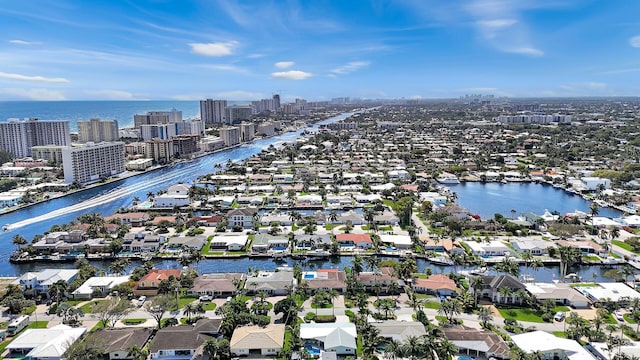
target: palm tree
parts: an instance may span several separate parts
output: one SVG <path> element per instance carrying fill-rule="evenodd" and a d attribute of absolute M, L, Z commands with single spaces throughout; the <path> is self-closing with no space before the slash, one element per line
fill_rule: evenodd
<path fill-rule="evenodd" d="M 152 200 L 153 199 L 155 195 L 153 191 L 150 191 L 146 193 L 146 196 L 148 200 Z"/>
<path fill-rule="evenodd" d="M 55 298 L 56 300 L 56 307 L 58 307 L 61 299 L 65 294 L 68 289 L 68 285 L 66 281 L 62 280 L 58 280 L 48 288 L 48 296 L 51 298 Z"/>
<path fill-rule="evenodd" d="M 487 328 L 487 326 L 488 322 L 493 320 L 493 315 L 491 309 L 488 307 L 482 306 L 478 308 L 478 318 L 482 323 L 483 328 Z"/>
<path fill-rule="evenodd" d="M 353 256 L 352 261 L 352 271 L 356 276 L 360 274 L 363 270 L 363 261 L 362 257 L 357 254 Z"/>
<path fill-rule="evenodd" d="M 479 294 L 482 289 L 484 282 L 483 278 L 479 276 L 475 276 L 477 277 L 472 278 L 470 285 L 473 290 L 474 300 L 474 305 L 477 306 L 478 304 L 478 298 Z"/>
<path fill-rule="evenodd" d="M 395 340 L 392 340 L 386 344 L 384 349 L 385 351 L 385 357 L 386 357 L 392 360 L 401 359 L 405 356 L 404 350 L 402 345 L 399 341 Z"/>
<path fill-rule="evenodd" d="M 146 360 L 149 354 L 147 349 L 139 347 L 138 345 L 134 345 L 128 349 L 127 357 L 133 360 Z"/>
<path fill-rule="evenodd" d="M 591 224 L 593 227 L 594 223 L 594 217 L 598 215 L 599 213 L 599 207 L 597 203 L 593 202 L 592 202 L 589 207 L 589 209 L 591 217 Z"/>
<path fill-rule="evenodd" d="M 218 350 L 218 346 L 217 341 L 215 338 L 208 338 L 203 347 L 203 352 L 207 355 L 212 359 L 216 357 L 216 354 Z"/>
<path fill-rule="evenodd" d="M 498 294 L 499 292 L 501 302 L 505 304 L 507 303 L 507 299 L 511 296 L 513 292 L 511 288 L 507 287 L 500 287 L 498 290 Z"/>
<path fill-rule="evenodd" d="M 18 250 L 20 250 L 22 245 L 28 244 L 27 243 L 27 239 L 22 236 L 18 234 L 17 234 L 12 237 L 12 241 L 14 245 L 18 245 Z"/>
<path fill-rule="evenodd" d="M 565 276 L 566 278 L 568 268 L 578 261 L 580 258 L 580 252 L 578 248 L 569 247 L 565 246 L 558 247 L 558 253 L 560 257 L 560 273 L 561 281 L 565 282 Z"/>

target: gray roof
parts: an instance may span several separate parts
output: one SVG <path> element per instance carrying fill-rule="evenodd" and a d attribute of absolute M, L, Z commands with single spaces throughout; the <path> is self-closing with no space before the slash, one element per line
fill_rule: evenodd
<path fill-rule="evenodd" d="M 386 321 L 378 323 L 371 324 L 380 331 L 380 336 L 402 342 L 412 335 L 418 337 L 427 334 L 423 324 L 419 322 L 395 321 Z"/>
<path fill-rule="evenodd" d="M 104 352 L 106 354 L 117 351 L 128 350 L 135 345 L 136 345 L 140 348 L 144 347 L 152 333 L 153 329 L 151 328 L 136 327 L 134 328 L 101 329 L 87 336 L 91 338 L 98 340 L 106 345 Z"/>
<path fill-rule="evenodd" d="M 498 335 L 492 332 L 478 330 L 462 326 L 460 327 L 456 327 L 444 328 L 443 331 L 448 340 L 452 342 L 461 350 L 465 349 L 476 350 L 487 353 L 490 356 L 498 356 L 502 358 L 509 359 L 510 349 L 506 342 Z"/>
<path fill-rule="evenodd" d="M 207 340 L 210 336 L 196 331 L 194 327 L 190 325 L 186 326 L 164 327 L 157 332 L 150 349 L 150 353 L 156 353 L 162 350 L 169 350 L 173 349 L 180 350 L 195 350 Z"/>

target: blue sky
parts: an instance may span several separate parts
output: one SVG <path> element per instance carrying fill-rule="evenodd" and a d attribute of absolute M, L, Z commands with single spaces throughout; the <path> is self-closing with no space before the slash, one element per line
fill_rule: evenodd
<path fill-rule="evenodd" d="M 110 1 L 30 0 L 29 1 L 0 1 L 0 100 L 179 99 L 225 98 L 231 100 L 252 100 L 280 92 L 286 101 L 300 96 L 314 101 L 343 96 L 370 98 L 430 98 L 457 97 L 466 93 L 480 93 L 511 96 L 640 96 L 640 1 L 632 0 L 377 0 L 297 1 L 169 0 Z"/>

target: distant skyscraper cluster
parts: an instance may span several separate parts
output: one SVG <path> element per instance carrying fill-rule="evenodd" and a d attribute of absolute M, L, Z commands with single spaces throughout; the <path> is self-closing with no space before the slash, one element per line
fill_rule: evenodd
<path fill-rule="evenodd" d="M 78 140 L 80 143 L 95 142 L 93 143 L 115 141 L 119 140 L 119 129 L 117 120 L 101 120 L 96 118 L 85 121 L 78 121 Z"/>
<path fill-rule="evenodd" d="M 22 121 L 18 119 L 10 119 L 5 123 L 0 123 L 0 149 L 7 151 L 17 158 L 26 157 L 31 156 L 31 148 L 34 146 L 51 145 L 68 146 L 71 144 L 69 121 L 40 121 L 36 119 L 26 119 Z"/>

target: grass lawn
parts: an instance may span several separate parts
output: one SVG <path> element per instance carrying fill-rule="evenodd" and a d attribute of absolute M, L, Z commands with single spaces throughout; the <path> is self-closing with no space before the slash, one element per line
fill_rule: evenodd
<path fill-rule="evenodd" d="M 626 313 L 622 315 L 624 316 L 623 317 L 625 321 L 631 324 L 636 324 L 636 322 L 631 318 L 630 314 Z"/>
<path fill-rule="evenodd" d="M 332 308 L 333 306 L 333 304 L 331 303 L 322 304 L 321 306 L 318 306 L 312 303 L 311 306 L 311 307 L 315 309 L 316 308 L 321 308 L 319 309 L 328 308 Z"/>
<path fill-rule="evenodd" d="M 575 287 L 597 287 L 598 285 L 594 283 L 578 283 L 576 284 L 571 284 L 568 286 Z"/>
<path fill-rule="evenodd" d="M 341 225 L 339 224 L 326 224 L 324 229 L 329 231 Z"/>
<path fill-rule="evenodd" d="M 423 306 L 424 308 L 429 309 L 433 309 L 437 310 L 440 309 L 441 305 L 439 302 L 429 301 L 428 301 L 423 304 Z"/>
<path fill-rule="evenodd" d="M 26 328 L 29 329 L 43 329 L 47 328 L 48 322 L 49 321 L 34 321 Z"/>
<path fill-rule="evenodd" d="M 612 243 L 615 245 L 628 251 L 634 252 L 634 253 L 638 254 L 638 252 L 634 251 L 633 247 L 630 245 L 622 241 L 618 240 L 612 240 Z"/>
<path fill-rule="evenodd" d="M 618 320 L 617 322 L 615 318 L 614 318 L 612 314 L 608 314 L 604 319 L 604 322 L 607 324 L 618 324 Z"/>
<path fill-rule="evenodd" d="M 7 340 L 9 341 L 5 341 L 1 343 L 0 344 L 0 354 L 2 354 L 5 350 L 5 349 L 12 340 Z"/>
<path fill-rule="evenodd" d="M 555 331 L 551 333 L 557 337 L 562 338 L 567 338 L 567 337 L 564 331 Z"/>
<path fill-rule="evenodd" d="M 357 335 L 356 346 L 356 354 L 359 359 L 362 355 L 363 351 L 363 344 L 361 334 L 359 334 Z"/>
<path fill-rule="evenodd" d="M 571 309 L 567 306 L 557 306 L 553 308 L 554 313 L 555 312 L 569 312 Z"/>
<path fill-rule="evenodd" d="M 227 251 L 226 254 L 231 255 L 246 255 L 247 253 L 247 251 L 243 250 L 240 250 L 236 251 Z"/>
<path fill-rule="evenodd" d="M 74 307 L 83 302 L 85 302 L 85 300 L 67 300 L 63 302 L 66 302 L 70 305 Z"/>
<path fill-rule="evenodd" d="M 90 332 L 94 332 L 104 328 L 104 327 L 101 321 L 99 321 L 90 331 Z"/>
<path fill-rule="evenodd" d="M 80 308 L 85 314 L 89 314 L 93 312 L 93 306 L 99 303 L 106 301 L 107 300 L 95 300 L 90 302 L 89 302 L 80 307 Z"/>
<path fill-rule="evenodd" d="M 582 256 L 582 261 L 585 262 L 589 262 L 600 263 L 602 259 L 599 257 L 595 255 L 591 255 L 589 256 Z"/>
<path fill-rule="evenodd" d="M 179 298 L 178 307 L 180 309 L 184 307 L 197 299 L 197 297 L 189 296 L 182 296 Z"/>
<path fill-rule="evenodd" d="M 432 295 L 416 293 L 415 295 L 417 299 L 433 299 L 436 298 Z"/>
<path fill-rule="evenodd" d="M 533 322 L 541 323 L 545 322 L 542 319 L 541 314 L 529 308 L 517 308 L 497 307 L 498 310 L 501 316 L 506 319 L 513 319 L 518 321 Z"/>
<path fill-rule="evenodd" d="M 148 320 L 144 318 L 126 318 L 128 319 L 123 319 L 121 322 L 126 325 L 138 325 L 146 322 Z"/>
<path fill-rule="evenodd" d="M 208 254 L 210 250 L 211 239 L 214 237 L 210 236 L 207 241 L 207 242 L 203 247 L 201 250 L 201 254 Z"/>
<path fill-rule="evenodd" d="M 21 314 L 24 315 L 29 315 L 33 313 L 36 310 L 36 306 L 34 305 L 35 306 L 31 306 L 22 310 Z"/>
<path fill-rule="evenodd" d="M 205 311 L 211 311 L 216 309 L 216 303 L 212 302 L 203 302 L 202 304 Z"/>

